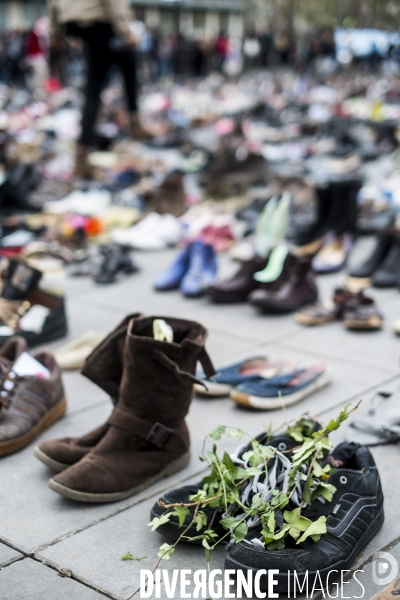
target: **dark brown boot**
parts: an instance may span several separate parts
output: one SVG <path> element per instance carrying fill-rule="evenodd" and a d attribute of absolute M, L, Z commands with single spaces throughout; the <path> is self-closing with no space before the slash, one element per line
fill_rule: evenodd
<path fill-rule="evenodd" d="M 131 321 L 126 338 L 124 352 L 124 369 L 118 403 L 110 418 L 108 431 L 94 449 L 78 462 L 49 481 L 50 488 L 67 497 L 85 502 L 107 502 L 121 500 L 139 492 L 158 480 L 182 469 L 188 464 L 190 456 L 189 450 L 190 446 L 189 435 L 185 420 L 191 401 L 197 361 L 201 361 L 207 376 L 215 373 L 204 348 L 207 332 L 199 323 L 169 317 L 164 319 L 173 330 L 175 342 L 156 341 L 153 336 L 153 322 L 157 317 L 142 317 Z"/>
<path fill-rule="evenodd" d="M 78 178 L 87 179 L 92 179 L 94 176 L 93 168 L 88 161 L 88 157 L 90 152 L 90 148 L 81 144 L 77 144 L 75 152 L 74 177 Z"/>
<path fill-rule="evenodd" d="M 166 176 L 166 177 L 159 187 L 154 188 L 146 197 L 148 209 L 159 214 L 171 214 L 176 217 L 180 217 L 188 210 L 185 201 L 185 195 L 183 179 L 183 174 L 179 172 L 173 172 Z"/>
<path fill-rule="evenodd" d="M 129 131 L 130 137 L 134 140 L 143 140 L 152 138 L 156 134 L 151 131 L 142 125 L 139 114 L 138 112 L 131 112 L 129 115 Z"/>
<path fill-rule="evenodd" d="M 318 291 L 314 274 L 312 270 L 311 257 L 298 257 L 290 253 L 286 257 L 282 272 L 278 279 L 272 283 L 260 284 L 259 288 L 251 293 L 249 297 L 250 302 L 255 306 L 266 312 L 292 312 L 297 310 L 305 305 L 315 302 L 318 298 Z"/>
<path fill-rule="evenodd" d="M 235 275 L 231 279 L 216 283 L 206 288 L 205 292 L 215 303 L 233 303 L 246 301 L 249 295 L 261 285 L 254 278 L 255 273 L 262 270 L 267 266 L 269 257 L 263 258 L 255 255 L 252 259 L 245 261 Z"/>
<path fill-rule="evenodd" d="M 111 396 L 113 403 L 117 403 L 119 390 L 121 383 L 123 368 L 123 352 L 128 325 L 131 319 L 141 317 L 140 313 L 136 313 L 124 318 L 122 322 L 103 341 L 90 355 L 86 360 L 81 372 L 85 376 Z M 80 437 L 67 437 L 56 440 L 43 442 L 36 447 L 34 451 L 35 456 L 47 466 L 55 471 L 59 472 L 76 463 L 88 453 L 102 438 L 108 429 L 109 421 L 85 435 Z"/>

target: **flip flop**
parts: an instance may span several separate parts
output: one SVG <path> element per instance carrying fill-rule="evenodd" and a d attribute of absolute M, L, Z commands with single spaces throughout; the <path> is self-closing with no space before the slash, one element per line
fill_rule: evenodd
<path fill-rule="evenodd" d="M 229 396 L 230 391 L 235 387 L 244 382 L 255 377 L 261 376 L 268 379 L 293 371 L 296 367 L 296 363 L 291 359 L 275 357 L 258 356 L 249 359 L 221 369 L 218 373 L 207 380 L 203 372 L 196 376 L 206 383 L 207 389 L 198 384 L 194 384 L 195 391 L 204 396 L 213 397 L 218 397 Z"/>
<path fill-rule="evenodd" d="M 268 380 L 261 377 L 255 377 L 239 385 L 232 390 L 230 394 L 231 399 L 241 405 L 261 410 L 271 410 L 278 409 L 289 406 L 298 402 L 309 395 L 329 384 L 331 380 L 331 368 L 326 364 L 321 364 L 317 365 L 311 365 L 305 368 L 296 370 L 291 373 L 275 377 Z"/>

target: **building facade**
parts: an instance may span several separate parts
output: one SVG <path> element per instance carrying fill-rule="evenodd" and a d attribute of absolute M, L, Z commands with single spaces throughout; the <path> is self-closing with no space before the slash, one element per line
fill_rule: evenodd
<path fill-rule="evenodd" d="M 188 36 L 199 36 L 212 37 L 223 31 L 232 36 L 243 36 L 243 21 L 242 0 L 128 0 L 131 5 L 135 17 L 145 22 L 148 27 L 159 30 L 167 34 L 172 34 L 180 32 Z M 37 18 L 46 14 L 46 0 L 0 0 L 0 29 L 28 28 Z"/>

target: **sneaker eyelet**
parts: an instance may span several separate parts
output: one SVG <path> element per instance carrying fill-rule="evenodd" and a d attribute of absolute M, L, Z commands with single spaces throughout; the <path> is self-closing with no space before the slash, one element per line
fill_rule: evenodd
<path fill-rule="evenodd" d="M 281 442 L 278 446 L 278 450 L 281 452 L 285 451 L 287 449 L 287 445 L 285 443 Z"/>
<path fill-rule="evenodd" d="M 347 483 L 347 477 L 346 477 L 342 475 L 340 478 L 340 483 L 344 485 Z"/>

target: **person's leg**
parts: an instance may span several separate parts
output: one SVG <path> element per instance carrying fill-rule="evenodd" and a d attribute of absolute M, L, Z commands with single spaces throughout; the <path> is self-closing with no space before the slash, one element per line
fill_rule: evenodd
<path fill-rule="evenodd" d="M 126 96 L 129 116 L 129 127 L 131 139 L 148 139 L 154 135 L 141 124 L 138 112 L 137 95 L 138 97 L 138 86 L 135 55 L 132 50 L 128 49 L 114 52 L 114 62 L 118 67 L 122 74 L 123 78 Z"/>
<path fill-rule="evenodd" d="M 138 110 L 137 101 L 138 89 L 136 61 L 133 50 L 126 50 L 116 51 L 114 54 L 114 60 L 122 74 L 128 107 L 129 112 L 134 112 Z"/>
<path fill-rule="evenodd" d="M 87 63 L 86 83 L 84 93 L 84 104 L 81 123 L 82 127 L 79 140 L 79 144 L 86 146 L 90 146 L 93 142 L 94 132 L 96 122 L 100 106 L 101 97 L 101 93 L 106 82 L 108 73 L 111 65 L 111 53 L 106 43 L 100 45 L 97 40 L 91 39 L 86 42 L 85 52 Z"/>
<path fill-rule="evenodd" d="M 95 126 L 100 106 L 102 89 L 105 85 L 112 61 L 112 55 L 109 46 L 109 39 L 112 34 L 111 27 L 104 30 L 105 24 L 97 23 L 89 27 L 78 28 L 76 32 L 71 32 L 75 37 L 79 37 L 85 41 L 86 77 L 86 82 L 84 90 L 84 103 L 81 122 L 81 133 L 76 148 L 74 175 L 78 177 L 87 178 L 92 178 L 92 169 L 88 163 L 88 154 L 93 143 Z"/>

